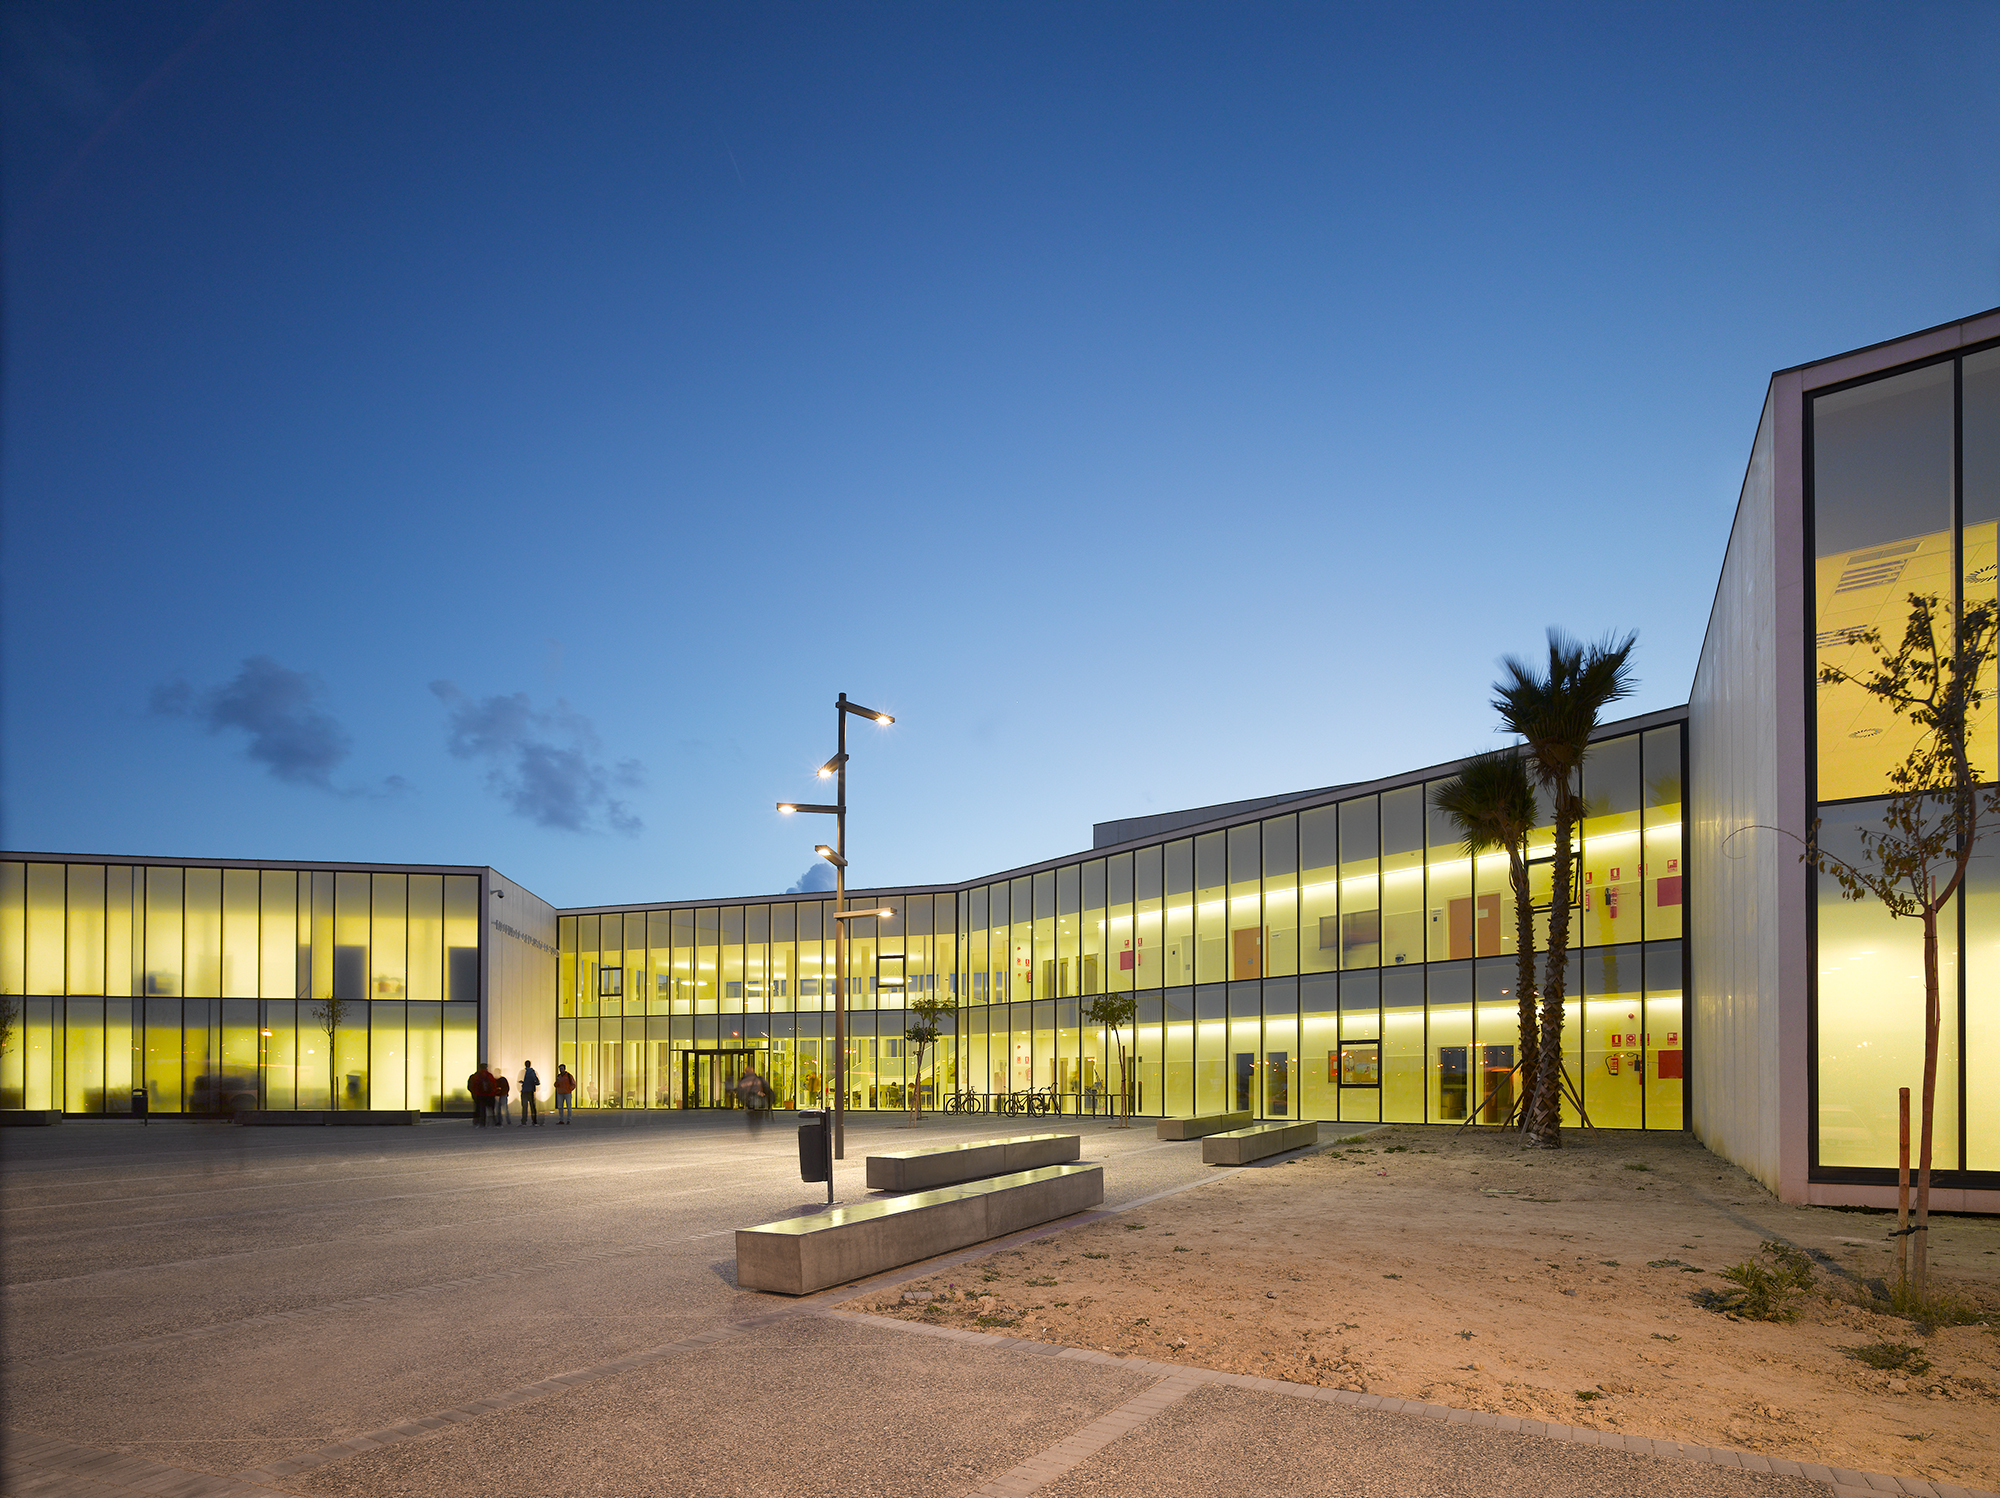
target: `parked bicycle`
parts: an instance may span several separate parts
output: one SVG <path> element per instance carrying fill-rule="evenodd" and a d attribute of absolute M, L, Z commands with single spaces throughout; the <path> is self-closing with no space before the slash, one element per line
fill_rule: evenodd
<path fill-rule="evenodd" d="M 944 1111 L 951 1114 L 977 1114 L 986 1111 L 985 1097 L 981 1094 L 971 1090 L 963 1090 L 954 1093 L 945 1100 Z"/>

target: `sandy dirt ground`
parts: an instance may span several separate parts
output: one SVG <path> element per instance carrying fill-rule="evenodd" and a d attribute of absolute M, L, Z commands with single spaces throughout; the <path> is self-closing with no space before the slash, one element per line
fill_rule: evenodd
<path fill-rule="evenodd" d="M 1905 1320 L 1864 1308 L 1893 1266 L 1892 1216 L 1781 1205 L 1745 1174 L 1684 1137 L 1568 1134 L 1562 1152 L 1524 1151 L 1512 1136 L 1395 1125 L 1285 1164 L 1223 1172 L 1214 1183 L 915 1282 L 856 1308 L 1219 1369 L 1982 1487 L 2000 1487 L 2000 1220 L 1934 1217 L 1933 1280 L 1989 1313 L 1985 1324 L 1942 1328 L 1927 1336 Z M 1815 1255 L 1815 1288 L 1790 1324 L 1733 1319 L 1695 1305 L 1701 1288 L 1728 1289 L 1719 1272 L 1775 1237 Z M 1846 1351 L 1881 1342 L 1917 1347 L 1929 1371 L 1877 1371 Z"/>

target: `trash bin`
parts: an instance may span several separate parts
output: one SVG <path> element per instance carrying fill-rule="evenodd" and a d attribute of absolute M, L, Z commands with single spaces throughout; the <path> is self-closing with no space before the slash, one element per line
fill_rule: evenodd
<path fill-rule="evenodd" d="M 801 1176 L 804 1182 L 829 1182 L 831 1178 L 831 1140 L 830 1113 L 825 1110 L 803 1110 L 799 1111 L 798 1141 Z"/>
<path fill-rule="evenodd" d="M 148 1094 L 144 1088 L 134 1089 L 131 1095 L 131 1113 L 148 1122 L 149 1104 Z"/>

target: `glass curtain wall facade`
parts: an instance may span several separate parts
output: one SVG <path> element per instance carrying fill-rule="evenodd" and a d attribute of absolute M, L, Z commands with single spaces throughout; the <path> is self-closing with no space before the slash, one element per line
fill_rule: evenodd
<path fill-rule="evenodd" d="M 1810 395 L 1806 403 L 1810 535 L 1808 571 L 1814 800 L 1828 849 L 1865 866 L 1859 833 L 1881 827 L 1888 776 L 1918 741 L 1912 726 L 1855 686 L 1817 684 L 1822 666 L 1865 674 L 1875 658 L 1861 635 L 1873 628 L 1892 647 L 1904 637 L 1913 593 L 1971 605 L 1996 603 L 1996 528 L 2000 528 L 2000 347 L 1986 347 Z M 1849 902 L 1831 877 L 1815 878 L 1812 1012 L 1812 1168 L 1825 1180 L 1896 1165 L 1898 1088 L 1907 1087 L 1921 1097 L 1925 1002 L 1920 922 L 1894 918 L 1876 901 Z M 2000 827 L 1985 827 L 1964 887 L 1941 922 L 1942 1019 L 1937 1083 L 1935 1168 L 1941 1172 L 2000 1170 L 2000 1093 L 1989 1082 L 2000 1068 Z M 1994 681 L 1990 672 L 1970 736 L 1975 764 L 1983 781 L 2000 779 Z"/>
<path fill-rule="evenodd" d="M 735 1084 L 749 1066 L 765 1076 L 780 1108 L 828 1104 L 836 950 L 830 900 L 806 899 L 567 913 L 558 918 L 557 1056 L 579 1078 L 574 1105 L 596 1109 L 736 1107 Z M 958 894 L 954 891 L 867 891 L 895 909 L 895 917 L 849 922 L 847 1061 L 849 1108 L 906 1109 L 917 1090 L 929 1109 L 956 1089 L 956 1052 L 949 1017 L 944 1040 L 920 1058 L 908 1039 L 907 994 L 957 991 L 960 957 Z"/>
<path fill-rule="evenodd" d="M 359 1108 L 453 1111 L 471 1106 L 463 1080 L 476 1066 L 480 979 L 478 874 L 435 871 L 382 872 L 294 868 L 0 860 L 0 993 L 19 1015 L 0 1069 L 0 1107 L 128 1114 L 140 1089 L 151 1113 L 221 1113 L 243 1106 L 282 1109 Z M 346 1001 L 330 1034 L 319 1018 L 327 999 Z"/>
<path fill-rule="evenodd" d="M 1109 1111 L 1122 1091 L 1143 1115 L 1247 1109 L 1261 1116 L 1363 1121 L 1503 1121 L 1516 1095 L 1515 919 L 1505 854 L 1472 859 L 1431 801 L 1433 781 L 1277 813 L 948 891 L 867 891 L 852 898 L 894 906 L 895 921 L 855 921 L 849 952 L 849 1107 L 904 1108 L 917 1087 L 928 1109 L 953 1099 L 995 1111 L 1037 1093 L 1067 1114 Z M 833 952 L 829 901 L 784 901 L 564 914 L 559 921 L 559 1057 L 579 1077 L 579 1107 L 731 1107 L 730 1085 L 748 1063 L 769 1077 L 782 1107 L 824 1102 Z M 1683 1128 L 1683 724 L 1675 723 L 1594 743 L 1586 767 L 1565 1045 L 1570 1073 L 1600 1128 Z M 903 1037 L 909 1019 L 897 993 L 947 991 L 960 1006 L 921 1073 Z M 1093 995 L 1133 993 L 1137 1019 L 1115 1031 L 1091 1020 Z M 1554 831 L 1540 829 L 1531 855 L 1549 857 Z"/>

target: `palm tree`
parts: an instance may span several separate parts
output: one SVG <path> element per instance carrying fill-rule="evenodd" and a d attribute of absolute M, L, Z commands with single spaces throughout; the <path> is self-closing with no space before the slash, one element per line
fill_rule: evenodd
<path fill-rule="evenodd" d="M 1505 657 L 1493 704 L 1504 730 L 1520 737 L 1534 775 L 1552 807 L 1555 837 L 1548 947 L 1542 991 L 1542 1012 L 1538 1065 L 1528 1124 L 1528 1140 L 1537 1147 L 1560 1148 L 1561 1038 L 1574 868 L 1574 837 L 1583 813 L 1580 770 L 1604 707 L 1629 695 L 1636 684 L 1629 665 L 1637 634 L 1585 644 L 1551 627 L 1546 671 L 1515 657 Z"/>
<path fill-rule="evenodd" d="M 1507 854 L 1516 921 L 1519 1052 L 1522 1099 L 1520 1113 L 1524 1126 L 1538 1070 L 1538 1032 L 1535 998 L 1533 911 L 1526 864 L 1527 838 L 1537 819 L 1536 797 L 1526 764 L 1517 749 L 1483 754 L 1467 761 L 1457 776 L 1434 789 L 1433 802 L 1463 835 L 1469 860 L 1490 848 L 1503 848 Z"/>

